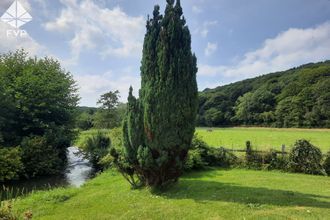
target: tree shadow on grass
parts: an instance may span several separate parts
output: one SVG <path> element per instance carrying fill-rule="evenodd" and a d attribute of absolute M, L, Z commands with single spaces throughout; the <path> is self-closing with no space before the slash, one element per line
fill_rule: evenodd
<path fill-rule="evenodd" d="M 244 204 L 248 205 L 251 204 L 284 206 L 300 206 L 320 208 L 326 208 L 330 209 L 330 197 L 310 194 L 305 194 L 297 192 L 264 188 L 258 187 L 250 187 L 227 183 L 216 182 L 214 181 L 190 179 L 182 179 L 177 185 L 164 192 L 158 192 L 157 194 L 164 197 L 172 199 L 192 199 L 198 202 L 220 201 Z"/>

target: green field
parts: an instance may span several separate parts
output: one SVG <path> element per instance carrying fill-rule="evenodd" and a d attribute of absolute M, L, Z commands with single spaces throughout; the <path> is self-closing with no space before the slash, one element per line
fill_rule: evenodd
<path fill-rule="evenodd" d="M 234 169 L 235 170 L 213 170 L 190 173 L 181 178 L 179 183 L 163 193 L 151 193 L 149 189 L 132 190 L 126 181 L 114 171 L 107 171 L 80 188 L 57 189 L 50 191 L 33 193 L 32 195 L 17 201 L 14 205 L 17 211 L 32 210 L 35 219 L 51 220 L 66 219 L 88 220 L 93 219 L 227 219 L 327 219 L 330 215 L 330 181 L 328 177 L 265 171 L 258 171 Z"/>
<path fill-rule="evenodd" d="M 265 128 L 212 128 L 210 133 L 210 128 L 198 128 L 196 132 L 199 136 L 211 146 L 216 147 L 222 146 L 226 148 L 235 149 L 244 149 L 246 140 L 250 140 L 254 148 L 260 150 L 267 150 L 272 148 L 274 149 L 281 150 L 282 143 L 286 145 L 288 149 L 293 145 L 296 140 L 301 139 L 305 139 L 309 140 L 313 144 L 317 146 L 325 153 L 330 150 L 330 129 L 287 129 Z"/>
<path fill-rule="evenodd" d="M 261 150 L 268 150 L 272 148 L 274 149 L 281 150 L 282 144 L 285 144 L 289 150 L 297 139 L 306 139 L 321 149 L 325 153 L 330 150 L 330 129 L 287 129 L 265 128 L 212 128 L 212 132 L 208 131 L 210 128 L 197 128 L 196 133 L 211 146 L 216 147 L 221 146 L 232 149 L 244 149 L 246 140 L 250 140 L 254 148 Z M 97 133 L 98 130 L 90 130 L 88 131 L 81 132 L 75 143 L 76 146 L 81 146 L 84 141 L 87 137 Z M 110 130 L 100 130 L 102 132 L 110 134 Z"/>

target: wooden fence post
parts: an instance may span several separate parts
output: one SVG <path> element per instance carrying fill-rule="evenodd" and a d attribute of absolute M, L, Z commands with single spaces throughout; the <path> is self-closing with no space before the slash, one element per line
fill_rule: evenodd
<path fill-rule="evenodd" d="M 286 145 L 282 144 L 282 156 L 283 158 L 286 152 L 285 151 L 285 146 Z"/>

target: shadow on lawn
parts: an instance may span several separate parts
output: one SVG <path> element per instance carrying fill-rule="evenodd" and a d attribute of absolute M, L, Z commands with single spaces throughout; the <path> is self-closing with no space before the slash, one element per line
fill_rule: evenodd
<path fill-rule="evenodd" d="M 192 199 L 198 202 L 219 201 L 246 204 L 274 205 L 279 206 L 301 206 L 321 208 L 330 208 L 330 197 L 310 194 L 305 194 L 291 191 L 279 190 L 275 190 L 264 188 L 250 187 L 233 184 L 205 180 L 183 179 L 177 185 L 163 193 L 157 193 L 160 195 L 172 199 Z M 321 201 L 317 199 L 326 199 L 329 201 Z"/>

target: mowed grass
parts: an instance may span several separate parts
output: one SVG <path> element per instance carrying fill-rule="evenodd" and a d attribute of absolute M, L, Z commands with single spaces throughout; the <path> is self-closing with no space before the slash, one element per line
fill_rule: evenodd
<path fill-rule="evenodd" d="M 226 148 L 233 149 L 245 149 L 245 145 L 246 141 L 250 140 L 254 149 L 263 150 L 267 150 L 271 149 L 281 150 L 282 144 L 285 144 L 288 150 L 292 147 L 296 140 L 303 139 L 309 140 L 313 144 L 320 148 L 324 154 L 325 153 L 330 150 L 330 129 L 287 129 L 265 128 L 197 128 L 196 133 L 206 142 L 211 146 L 216 147 L 222 146 Z"/>
<path fill-rule="evenodd" d="M 22 212 L 26 210 L 31 210 L 35 219 L 51 220 L 66 219 L 88 220 L 113 219 L 227 219 L 329 219 L 330 213 L 330 177 L 304 175 L 300 174 L 290 174 L 277 172 L 234 169 L 235 170 L 212 170 L 190 173 L 181 178 L 176 185 L 164 192 L 152 192 L 148 189 L 132 190 L 126 181 L 116 171 L 107 171 L 89 182 L 80 188 L 57 189 L 49 191 L 37 192 L 25 198 L 17 200 L 14 204 L 16 211 Z"/>

